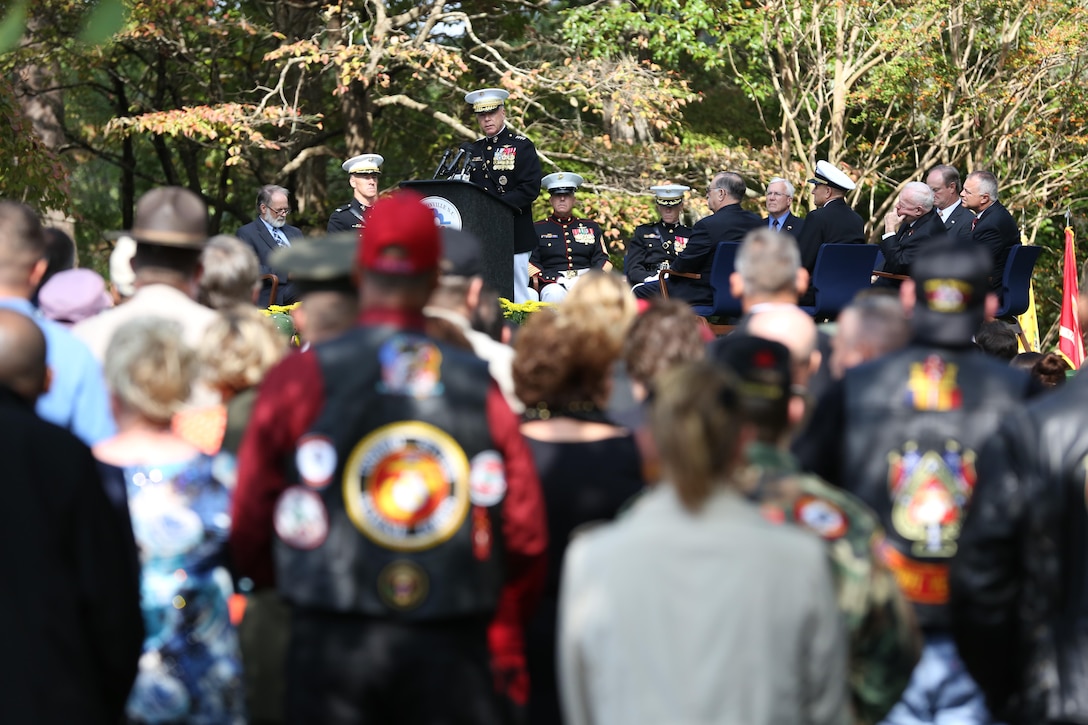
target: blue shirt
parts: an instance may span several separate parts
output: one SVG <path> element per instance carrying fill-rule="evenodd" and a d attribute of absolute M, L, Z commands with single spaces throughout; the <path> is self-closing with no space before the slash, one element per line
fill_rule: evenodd
<path fill-rule="evenodd" d="M 788 209 L 777 217 L 769 215 L 767 219 L 765 220 L 768 227 L 773 229 L 775 228 L 773 222 L 776 218 L 778 221 L 777 231 L 784 231 L 785 222 L 790 213 Z"/>
<path fill-rule="evenodd" d="M 42 419 L 67 429 L 87 445 L 91 446 L 114 435 L 116 431 L 102 368 L 85 344 L 80 341 L 65 327 L 44 317 L 28 300 L 8 297 L 0 299 L 0 307 L 17 311 L 33 319 L 42 331 L 46 342 L 46 360 L 52 374 L 49 391 L 37 399 L 36 412 Z"/>

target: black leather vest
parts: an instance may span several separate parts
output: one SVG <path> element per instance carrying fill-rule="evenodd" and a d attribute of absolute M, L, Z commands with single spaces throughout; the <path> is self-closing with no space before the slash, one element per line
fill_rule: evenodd
<path fill-rule="evenodd" d="M 282 594 L 298 606 L 420 621 L 492 613 L 504 577 L 500 506 L 506 490 L 504 461 L 494 447 L 486 413 L 486 396 L 491 381 L 485 363 L 460 350 L 442 345 L 420 334 L 385 328 L 357 328 L 343 337 L 315 347 L 325 385 L 325 406 L 309 432 L 298 441 L 295 459 L 288 464 L 294 485 L 280 496 L 275 513 L 277 583 Z"/>
<path fill-rule="evenodd" d="M 976 456 L 984 441 L 994 432 L 1004 416 L 1026 397 L 1030 378 L 973 350 L 953 350 L 915 345 L 850 371 L 845 380 L 846 424 L 842 484 L 876 511 L 887 534 L 882 553 L 906 597 L 914 603 L 921 626 L 947 627 L 948 566 L 956 551 L 956 542 L 976 480 Z"/>

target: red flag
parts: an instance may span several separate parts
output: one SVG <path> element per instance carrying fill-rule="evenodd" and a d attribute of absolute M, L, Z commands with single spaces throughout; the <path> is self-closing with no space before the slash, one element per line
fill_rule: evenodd
<path fill-rule="evenodd" d="M 1067 227 L 1065 231 L 1065 247 L 1063 281 L 1063 290 L 1060 319 L 1059 338 L 1059 350 L 1067 358 L 1074 369 L 1079 369 L 1084 359 L 1084 343 L 1077 315 L 1078 303 L 1078 272 L 1075 253 L 1074 233 L 1072 228 Z"/>

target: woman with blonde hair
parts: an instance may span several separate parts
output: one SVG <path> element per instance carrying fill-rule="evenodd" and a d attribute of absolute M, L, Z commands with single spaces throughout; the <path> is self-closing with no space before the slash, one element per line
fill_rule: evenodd
<path fill-rule="evenodd" d="M 531 316 L 516 339 L 513 372 L 515 391 L 526 407 L 521 430 L 530 447 L 541 482 L 546 507 L 549 535 L 548 571 L 541 603 L 528 629 L 526 640 L 531 687 L 528 712 L 530 724 L 560 722 L 555 669 L 555 622 L 560 568 L 568 539 L 576 528 L 592 521 L 612 519 L 623 504 L 643 488 L 640 457 L 633 433 L 610 422 L 604 409 L 610 395 L 612 368 L 620 352 L 621 338 L 614 333 L 617 322 L 615 308 L 605 304 L 568 308 L 573 292 L 559 308 L 540 311 Z M 592 278 L 586 277 L 574 289 L 593 284 Z"/>
<path fill-rule="evenodd" d="M 225 547 L 230 526 L 230 491 L 213 475 L 211 458 L 171 431 L 171 418 L 188 397 L 197 372 L 196 355 L 184 344 L 179 323 L 146 316 L 124 324 L 113 334 L 104 360 L 118 434 L 93 447 L 96 458 L 123 478 L 141 564 L 141 595 L 146 634 L 139 672 L 125 710 L 130 722 L 239 723 L 245 721 L 238 640 L 228 617 L 227 601 L 232 583 L 226 567 Z"/>
<path fill-rule="evenodd" d="M 740 422 L 732 376 L 708 362 L 690 362 L 662 374 L 656 381 L 650 419 L 666 481 L 646 493 L 618 520 L 579 535 L 569 546 L 562 577 L 558 647 L 561 691 L 566 724 L 617 723 L 632 725 L 671 722 L 771 725 L 783 723 L 836 724 L 848 722 L 845 636 L 839 617 L 825 551 L 819 539 L 797 528 L 768 521 L 738 487 L 734 473 L 741 466 Z"/>

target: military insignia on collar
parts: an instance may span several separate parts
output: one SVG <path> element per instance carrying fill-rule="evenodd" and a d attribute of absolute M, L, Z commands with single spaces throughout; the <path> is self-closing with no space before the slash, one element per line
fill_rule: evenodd
<path fill-rule="evenodd" d="M 804 495 L 799 497 L 794 506 L 794 518 L 799 523 L 818 534 L 826 540 L 832 541 L 840 538 L 847 532 L 847 518 L 843 511 L 837 506 L 830 502 L 811 495 Z"/>
<path fill-rule="evenodd" d="M 378 574 L 377 587 L 379 596 L 386 605 L 395 610 L 404 611 L 415 609 L 424 601 L 429 591 L 429 581 L 426 573 L 418 564 L 405 560 L 397 560 L 388 565 Z"/>
<path fill-rule="evenodd" d="M 584 245 L 590 245 L 594 244 L 595 238 L 593 231 L 583 224 L 580 224 L 570 232 L 575 242 Z"/>
<path fill-rule="evenodd" d="M 924 361 L 912 363 L 904 402 L 916 410 L 931 411 L 946 411 L 962 408 L 962 394 L 957 381 L 958 366 L 953 363 L 947 363 L 939 356 L 935 354 L 928 356 Z"/>
<path fill-rule="evenodd" d="M 495 151 L 492 168 L 497 171 L 510 171 L 514 169 L 516 158 L 516 148 L 511 146 L 504 146 L 499 148 Z"/>
<path fill-rule="evenodd" d="M 438 347 L 428 339 L 418 335 L 398 334 L 383 343 L 378 352 L 378 356 L 381 367 L 381 380 L 378 384 L 378 391 L 385 394 L 402 395 L 417 398 L 433 397 L 442 394 L 443 390 L 440 375 L 442 355 Z"/>
<path fill-rule="evenodd" d="M 912 542 L 911 553 L 919 558 L 947 558 L 955 555 L 964 509 L 969 501 L 976 482 L 975 453 L 964 449 L 956 441 L 948 440 L 942 450 L 924 450 L 915 443 L 908 443 L 901 452 L 889 453 L 888 484 L 893 503 L 892 510 L 892 524 L 895 531 L 906 540 Z"/>
<path fill-rule="evenodd" d="M 293 486 L 285 489 L 276 502 L 273 518 L 273 526 L 278 537 L 286 544 L 296 549 L 309 550 L 317 548 L 326 540 L 329 530 L 328 514 L 320 495 L 313 491 L 300 486 Z"/>
<path fill-rule="evenodd" d="M 676 236 L 674 239 L 674 247 L 677 254 L 683 252 L 687 245 L 688 241 L 688 237 Z"/>
<path fill-rule="evenodd" d="M 355 446 L 346 463 L 343 481 L 343 497 L 348 517 L 361 532 L 377 544 L 396 551 L 420 551 L 432 548 L 448 540 L 463 524 L 470 506 L 468 461 L 463 450 L 453 438 L 435 426 L 417 421 L 405 421 L 380 427 L 367 435 Z"/>

